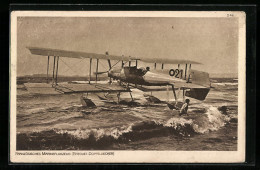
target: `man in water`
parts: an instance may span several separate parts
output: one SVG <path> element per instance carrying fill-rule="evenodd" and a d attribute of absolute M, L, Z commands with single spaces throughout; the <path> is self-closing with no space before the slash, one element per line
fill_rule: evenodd
<path fill-rule="evenodd" d="M 186 99 L 181 108 L 177 106 L 178 104 L 178 102 L 175 103 L 175 105 L 167 103 L 167 105 L 171 110 L 176 109 L 176 110 L 180 110 L 179 116 L 180 114 L 180 116 L 184 114 L 188 114 L 187 111 L 188 111 L 188 107 L 190 100 L 188 99 Z"/>
<path fill-rule="evenodd" d="M 182 106 L 180 110 L 179 116 L 180 114 L 180 116 L 184 114 L 188 114 L 187 111 L 188 111 L 188 107 L 190 100 L 188 99 L 186 99 L 184 104 Z"/>

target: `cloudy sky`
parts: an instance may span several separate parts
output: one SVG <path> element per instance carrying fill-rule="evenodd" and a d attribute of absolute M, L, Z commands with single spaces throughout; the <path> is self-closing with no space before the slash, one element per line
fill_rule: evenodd
<path fill-rule="evenodd" d="M 24 75 L 39 74 L 46 73 L 47 57 L 32 55 L 26 47 L 30 46 L 68 50 L 79 51 L 104 54 L 107 50 L 111 54 L 137 57 L 144 58 L 168 58 L 192 60 L 202 63 L 203 65 L 192 66 L 193 68 L 213 74 L 237 74 L 238 56 L 238 20 L 235 18 L 136 18 L 124 17 L 110 18 L 94 17 L 96 18 L 84 17 L 79 18 L 75 17 L 18 17 L 17 24 L 17 72 L 18 76 Z M 59 66 L 59 74 L 66 75 L 88 75 L 89 60 L 68 59 L 63 58 Z M 100 67 L 107 67 L 107 62 L 103 61 Z M 175 66 L 166 66 L 170 68 Z M 142 62 L 141 65 L 146 65 Z M 69 69 L 70 66 L 73 70 Z"/>

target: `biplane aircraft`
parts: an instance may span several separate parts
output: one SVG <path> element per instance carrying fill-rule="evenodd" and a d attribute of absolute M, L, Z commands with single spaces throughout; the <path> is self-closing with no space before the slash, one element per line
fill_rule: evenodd
<path fill-rule="evenodd" d="M 31 83 L 26 83 L 25 85 L 27 89 L 35 93 L 42 94 L 46 93 L 46 89 L 50 90 L 51 88 L 53 93 L 58 94 L 81 93 L 117 93 L 118 101 L 120 101 L 120 93 L 129 93 L 133 101 L 132 94 L 131 96 L 132 89 L 136 88 L 144 92 L 155 91 L 167 91 L 170 86 L 176 102 L 177 98 L 175 90 L 183 90 L 183 96 L 190 97 L 199 100 L 204 100 L 210 90 L 210 82 L 208 73 L 191 69 L 191 64 L 201 64 L 194 61 L 157 58 L 158 59 L 152 59 L 111 55 L 109 55 L 107 51 L 105 54 L 100 54 L 81 52 L 62 50 L 33 47 L 27 47 L 33 55 L 43 56 L 47 56 L 48 60 L 47 65 L 47 83 L 43 84 Z M 89 83 L 73 84 L 62 84 L 58 83 L 58 74 L 59 58 L 64 57 L 79 59 L 90 58 L 89 73 Z M 99 60 L 106 60 L 108 63 L 109 70 L 104 72 L 99 72 L 98 68 Z M 100 74 L 107 74 L 109 78 L 109 84 L 101 84 L 97 82 L 98 76 Z M 96 83 L 91 83 L 92 60 L 96 58 L 96 68 L 95 73 Z M 139 61 L 146 63 L 153 63 L 155 69 L 153 70 L 148 67 L 145 68 L 137 66 Z M 50 57 L 53 57 L 52 81 L 49 83 L 49 75 Z M 164 64 L 178 64 L 178 69 L 164 69 Z M 85 105 L 90 106 L 96 105 L 91 100 L 86 97 L 84 99 Z M 156 70 L 156 64 L 161 64 L 161 70 Z M 185 70 L 179 68 L 180 64 L 185 64 Z M 112 66 L 110 61 L 115 60 L 118 62 Z M 111 81 L 116 79 L 119 83 L 115 84 Z M 121 68 L 114 68 L 119 63 Z M 107 100 L 103 96 L 102 100 Z M 131 65 L 132 61 L 136 64 Z M 45 88 L 45 91 L 40 89 Z"/>

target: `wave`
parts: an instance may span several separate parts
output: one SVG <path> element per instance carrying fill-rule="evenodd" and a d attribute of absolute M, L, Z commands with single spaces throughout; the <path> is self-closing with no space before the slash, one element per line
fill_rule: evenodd
<path fill-rule="evenodd" d="M 218 109 L 218 108 L 212 106 L 210 107 L 209 107 L 207 112 L 205 113 L 207 117 L 207 120 L 203 122 L 200 126 L 198 124 L 194 124 L 194 126 L 193 127 L 196 132 L 201 133 L 205 133 L 211 131 L 215 131 L 219 129 L 224 126 L 224 125 L 230 121 L 230 117 L 221 113 Z"/>
<path fill-rule="evenodd" d="M 238 82 L 232 82 L 234 83 L 228 82 L 224 83 L 212 83 L 213 85 L 224 86 L 237 86 L 238 84 Z"/>
<path fill-rule="evenodd" d="M 181 117 L 173 117 L 167 120 L 157 120 L 141 121 L 126 125 L 115 127 L 106 128 L 86 129 L 75 129 L 71 130 L 65 129 L 54 129 L 43 131 L 34 132 L 28 133 L 23 133 L 17 134 L 17 149 L 79 149 L 103 149 L 107 147 L 105 146 L 121 143 L 126 143 L 131 141 L 135 141 L 153 138 L 156 137 L 172 136 L 176 136 L 180 138 L 194 136 L 194 135 L 207 133 L 211 131 L 215 131 L 219 129 L 229 122 L 231 118 L 227 115 L 222 114 L 216 107 L 211 106 L 207 108 L 206 113 L 196 114 L 192 114 L 187 116 Z"/>

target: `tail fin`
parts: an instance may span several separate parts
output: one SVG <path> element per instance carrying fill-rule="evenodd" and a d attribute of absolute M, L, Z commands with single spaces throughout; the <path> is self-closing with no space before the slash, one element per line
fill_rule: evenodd
<path fill-rule="evenodd" d="M 210 84 L 211 86 L 209 76 L 210 75 L 206 72 L 205 72 L 194 70 L 190 70 L 189 77 L 189 82 L 193 83 L 194 84 L 200 85 L 205 87 L 210 88 Z"/>
<path fill-rule="evenodd" d="M 193 84 L 201 85 L 202 86 L 206 88 L 192 88 L 188 91 L 186 91 L 186 96 L 200 100 L 205 100 L 205 99 L 207 95 L 210 90 L 210 83 L 209 74 L 205 72 L 194 70 L 190 70 L 189 76 L 189 80 L 188 81 Z"/>

